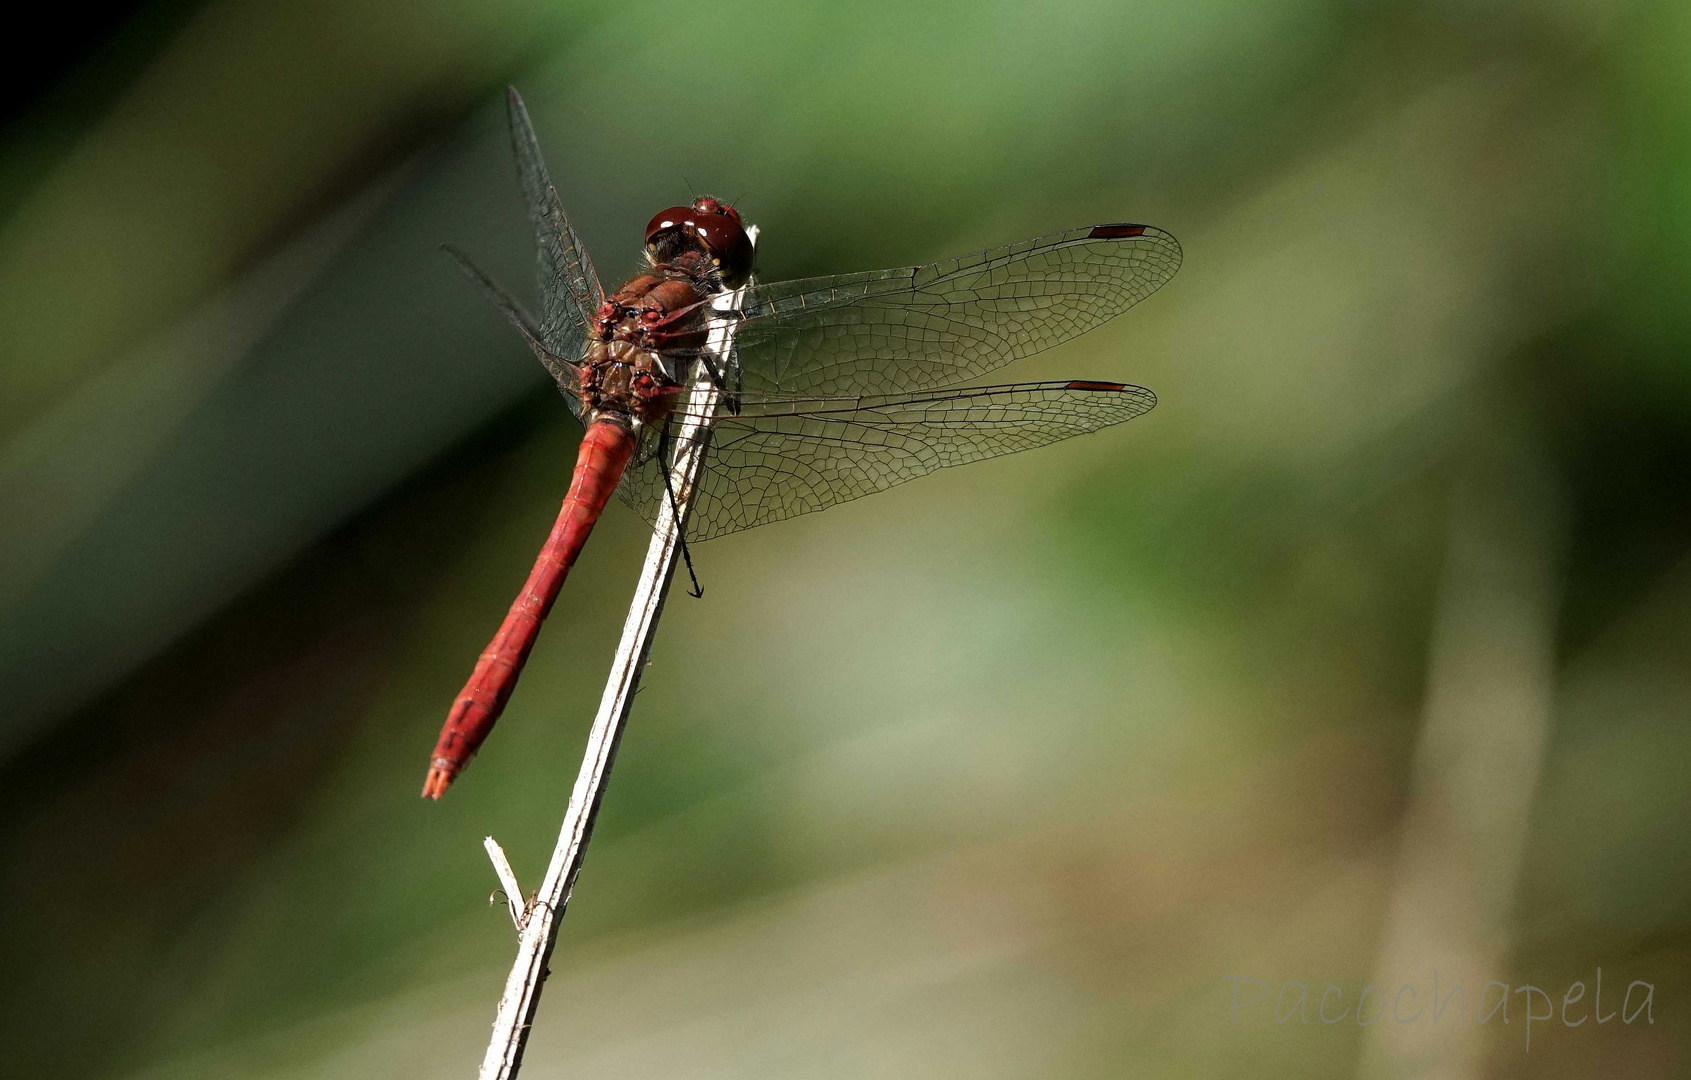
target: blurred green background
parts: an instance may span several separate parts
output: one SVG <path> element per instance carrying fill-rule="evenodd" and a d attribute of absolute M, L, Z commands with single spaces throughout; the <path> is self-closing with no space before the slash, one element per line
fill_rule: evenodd
<path fill-rule="evenodd" d="M 467 1077 L 478 1064 L 514 941 L 479 840 L 497 836 L 531 888 L 547 859 L 646 541 L 641 523 L 613 506 L 563 595 L 496 738 L 439 806 L 416 795 L 443 713 L 520 583 L 564 493 L 578 430 L 532 357 L 436 251 L 451 241 L 527 296 L 533 255 L 504 132 L 502 86 L 524 91 L 563 199 L 607 279 L 632 270 L 646 217 L 696 190 L 733 198 L 761 228 L 766 279 L 915 263 L 1097 220 L 1153 221 L 1185 245 L 1180 276 L 1129 316 L 1006 374 L 1133 380 L 1162 400 L 1133 426 L 932 478 L 850 506 L 700 547 L 705 598 L 672 600 L 556 955 L 524 1076 L 1691 1077 L 1691 366 L 1691 7 L 1678 0 L 801 4 L 160 2 L 53 14 L 57 28 L 18 44 L 51 74 L 13 81 L 0 156 L 0 1026 L 8 1075 L 72 1077 Z M 1465 988 L 1463 1022 L 1320 1023 L 1316 996 L 1410 985 L 1425 1004 L 1434 975 Z M 1606 1014 L 1634 980 L 1653 985 L 1650 1015 L 1579 1025 L 1601 967 Z M 1488 979 L 1509 984 L 1511 1022 L 1477 1023 L 1474 998 Z M 1557 1017 L 1525 1026 L 1541 986 Z"/>

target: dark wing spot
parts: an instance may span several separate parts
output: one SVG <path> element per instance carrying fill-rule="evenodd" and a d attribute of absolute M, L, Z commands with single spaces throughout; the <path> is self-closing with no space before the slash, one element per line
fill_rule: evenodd
<path fill-rule="evenodd" d="M 1077 380 L 1068 382 L 1065 388 L 1072 390 L 1099 391 L 1121 391 L 1127 389 L 1126 384 L 1109 382 Z"/>
<path fill-rule="evenodd" d="M 1120 223 L 1122 224 L 1106 224 L 1093 227 L 1088 235 L 1089 239 L 1108 239 L 1129 238 L 1143 235 L 1146 229 L 1145 225 Z"/>

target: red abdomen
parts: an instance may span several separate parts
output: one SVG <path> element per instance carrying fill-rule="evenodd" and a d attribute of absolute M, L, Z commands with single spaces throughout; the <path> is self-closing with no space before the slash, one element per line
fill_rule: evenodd
<path fill-rule="evenodd" d="M 605 504 L 617 486 L 635 447 L 635 436 L 620 417 L 595 420 L 584 434 L 569 491 L 555 524 L 523 588 L 491 643 L 483 652 L 471 676 L 454 703 L 439 738 L 422 794 L 437 800 L 478 749 L 503 710 L 546 617 Z"/>

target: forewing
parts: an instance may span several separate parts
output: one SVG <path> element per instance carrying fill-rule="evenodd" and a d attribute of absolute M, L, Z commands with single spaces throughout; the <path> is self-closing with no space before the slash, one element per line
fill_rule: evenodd
<path fill-rule="evenodd" d="M 538 250 L 538 284 L 543 310 L 538 330 L 541 341 L 557 355 L 574 358 L 580 356 L 588 324 L 603 301 L 603 291 L 590 260 L 567 217 L 546 169 L 526 108 L 516 90 L 509 89 L 508 100 L 512 141 L 528 210 L 535 231 Z"/>
<path fill-rule="evenodd" d="M 1172 235 L 1151 226 L 1116 224 L 1070 230 L 943 262 L 913 267 L 753 286 L 747 293 L 735 339 L 746 391 L 831 395 L 929 389 L 961 383 L 1089 331 L 1146 298 L 1175 274 L 1181 263 L 1181 248 Z"/>
<path fill-rule="evenodd" d="M 1125 384 L 1075 381 L 1018 384 L 916 394 L 772 399 L 747 394 L 740 415 L 722 415 L 716 420 L 689 524 L 689 540 L 700 541 L 822 509 L 892 487 L 940 469 L 1041 446 L 1132 419 L 1149 411 L 1157 400 L 1149 389 Z M 653 521 L 664 494 L 660 458 L 625 478 L 624 499 Z M 670 420 L 671 431 L 680 430 L 685 406 Z"/>

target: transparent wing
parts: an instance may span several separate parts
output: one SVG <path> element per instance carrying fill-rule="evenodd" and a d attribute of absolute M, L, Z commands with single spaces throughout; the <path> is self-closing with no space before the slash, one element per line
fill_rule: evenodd
<path fill-rule="evenodd" d="M 482 294 L 504 314 L 507 320 L 524 338 L 559 386 L 571 411 L 579 418 L 582 413 L 579 374 L 574 362 L 552 351 L 542 339 L 540 332 L 527 312 L 511 297 L 502 290 L 463 253 L 449 244 L 442 248 L 459 269 L 478 289 Z M 580 356 L 580 351 L 567 355 Z"/>
<path fill-rule="evenodd" d="M 556 355 L 572 358 L 580 357 L 589 322 L 603 301 L 603 291 L 589 258 L 566 215 L 545 166 L 526 108 L 515 89 L 507 90 L 512 141 L 529 215 L 534 227 L 538 249 L 537 276 L 543 314 L 537 328 L 539 339 Z"/>
<path fill-rule="evenodd" d="M 716 421 L 688 529 L 689 540 L 700 541 L 819 510 L 886 489 L 937 470 L 1044 445 L 1132 419 L 1149 411 L 1157 400 L 1146 388 L 1116 383 L 1075 381 L 1019 384 L 899 395 L 868 395 L 842 398 L 745 395 L 739 415 L 720 416 Z M 664 497 L 663 458 L 655 455 L 641 468 L 630 468 L 623 481 L 622 498 L 652 522 Z M 679 431 L 690 407 L 682 405 L 670 419 L 669 431 Z"/>
<path fill-rule="evenodd" d="M 1146 298 L 1177 273 L 1182 249 L 1172 235 L 1150 226 L 1111 223 L 1057 233 L 937 264 L 760 285 L 748 289 L 735 339 L 744 390 L 756 392 L 837 395 L 869 392 L 914 391 L 958 384 L 1087 332 Z"/>

